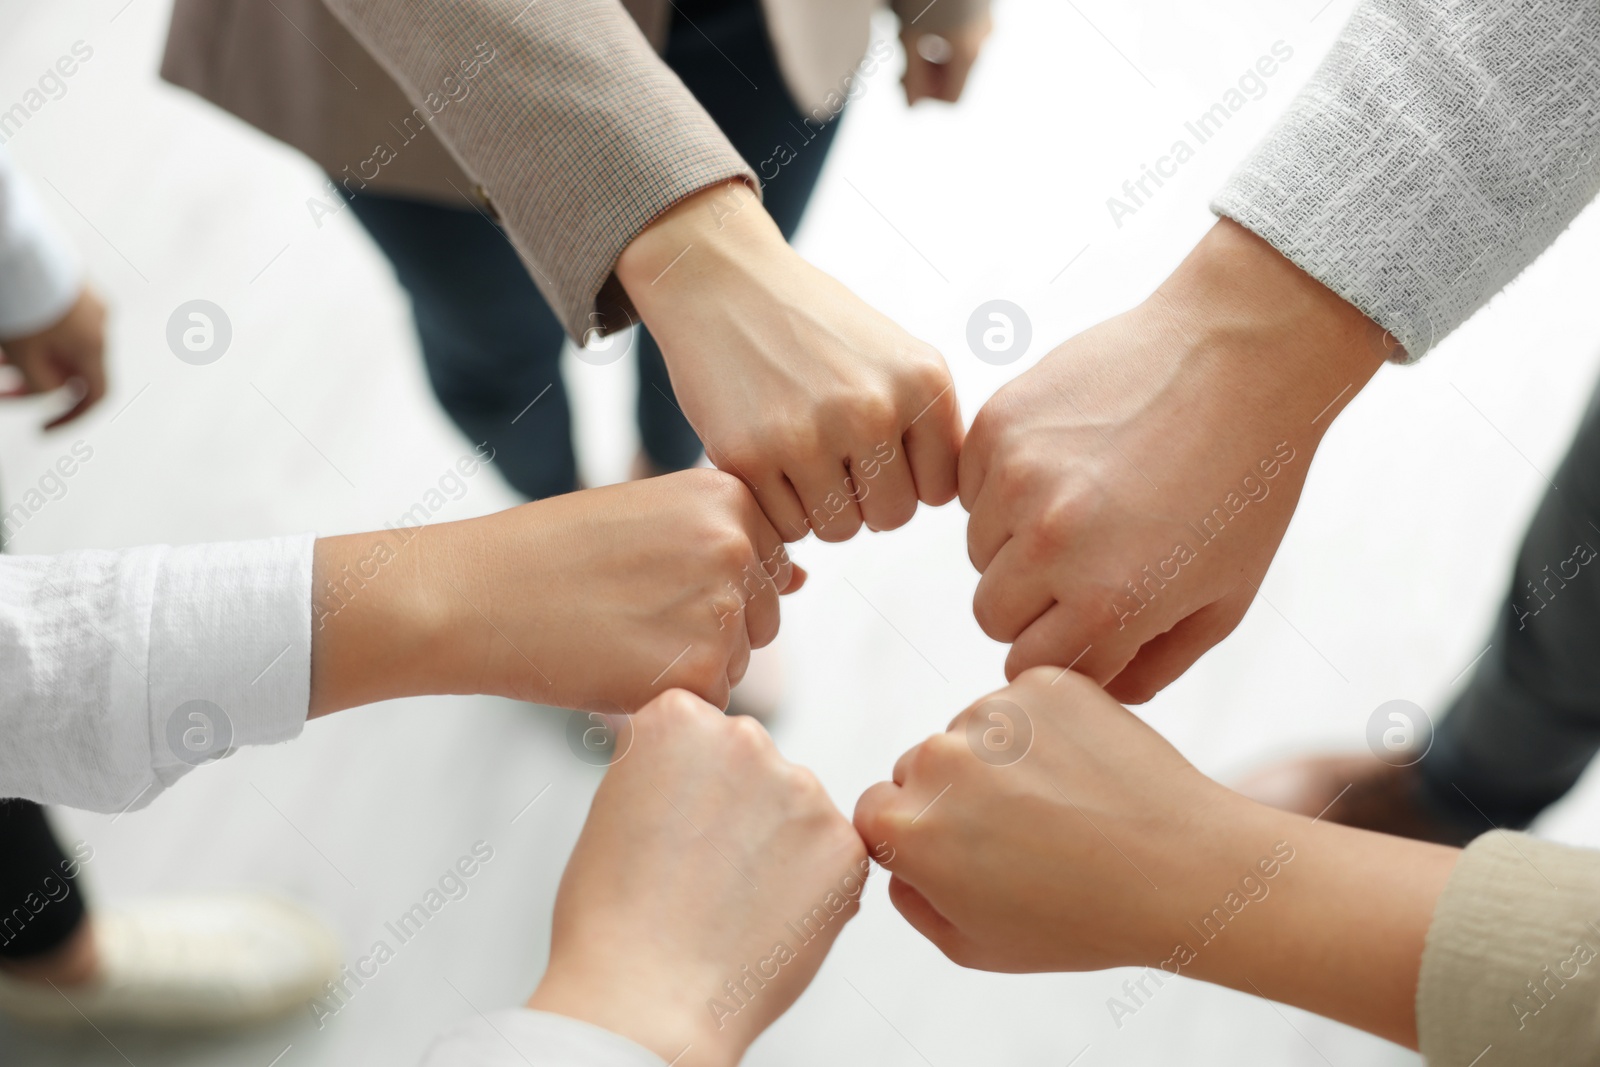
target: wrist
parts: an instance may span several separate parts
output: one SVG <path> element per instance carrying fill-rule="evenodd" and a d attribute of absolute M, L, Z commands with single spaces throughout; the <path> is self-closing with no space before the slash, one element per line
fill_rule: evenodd
<path fill-rule="evenodd" d="M 1460 854 L 1458 849 L 1365 831 L 1269 809 L 1244 800 L 1242 816 L 1263 840 L 1271 839 L 1279 861 L 1275 877 L 1262 880 L 1267 890 L 1227 923 L 1226 934 L 1198 952 L 1189 976 L 1302 1008 L 1416 1049 L 1415 998 L 1425 940 L 1437 902 Z"/>
<path fill-rule="evenodd" d="M 755 193 L 741 180 L 714 186 L 687 197 L 659 216 L 624 249 L 615 266 L 616 277 L 647 322 L 704 292 L 720 304 L 728 303 L 727 285 L 758 274 L 764 265 L 793 253 Z"/>
<path fill-rule="evenodd" d="M 314 548 L 311 614 L 312 646 L 310 717 L 383 700 L 414 695 L 467 691 L 450 672 L 466 658 L 450 647 L 462 629 L 459 609 L 449 601 L 450 589 L 430 576 L 430 559 L 446 548 L 445 527 L 420 527 L 320 538 Z"/>
<path fill-rule="evenodd" d="M 1190 340 L 1192 355 L 1211 364 L 1229 391 L 1280 421 L 1308 426 L 1313 445 L 1334 418 L 1399 347 L 1382 328 L 1259 237 L 1228 218 L 1221 218 L 1146 304 L 1151 312 L 1169 319 L 1171 327 Z"/>
<path fill-rule="evenodd" d="M 749 1044 L 729 1031 L 718 1032 L 700 1018 L 707 1013 L 704 1005 L 678 1004 L 673 996 L 629 987 L 618 975 L 588 975 L 565 969 L 554 961 L 525 1005 L 530 1009 L 566 1016 L 615 1033 L 654 1053 L 673 1067 L 736 1067 Z"/>

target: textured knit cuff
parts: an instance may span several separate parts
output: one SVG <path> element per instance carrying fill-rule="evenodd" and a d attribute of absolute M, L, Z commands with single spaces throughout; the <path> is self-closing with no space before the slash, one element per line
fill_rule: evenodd
<path fill-rule="evenodd" d="M 1494 831 L 1475 840 L 1463 853 L 1438 902 L 1426 940 L 1416 1000 L 1420 1050 L 1430 1067 L 1458 1067 L 1525 1064 L 1553 1067 L 1600 1063 L 1600 852 L 1563 846 L 1504 831 Z"/>
<path fill-rule="evenodd" d="M 1489 300 L 1547 247 L 1600 189 L 1600 5 L 1578 0 L 1365 0 L 1289 111 L 1217 195 L 1211 208 L 1247 227 L 1391 333 L 1414 361 Z"/>

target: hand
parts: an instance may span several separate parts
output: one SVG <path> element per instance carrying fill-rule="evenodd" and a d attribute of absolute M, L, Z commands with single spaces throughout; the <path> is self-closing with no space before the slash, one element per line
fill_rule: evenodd
<path fill-rule="evenodd" d="M 686 688 L 724 707 L 731 687 L 742 677 L 752 649 L 769 643 L 779 630 L 778 594 L 798 589 L 804 577 L 746 489 L 731 475 L 699 468 L 652 479 L 564 495 L 467 521 L 324 539 L 317 542 L 313 582 L 312 715 L 399 696 L 433 693 L 486 693 L 570 708 L 601 704 L 632 712 L 666 688 Z"/>
<path fill-rule="evenodd" d="M 1205 778 L 1159 735 L 1079 674 L 1041 666 L 959 714 L 948 729 L 901 756 L 890 783 L 876 784 L 860 798 L 853 821 L 864 840 L 882 843 L 893 876 L 888 895 L 901 914 L 952 960 L 964 966 L 1004 972 L 1069 971 L 1144 965 L 1126 1007 L 1129 1015 L 1172 975 L 1182 974 L 1301 1006 L 1415 1047 L 1415 993 L 1424 937 L 1458 851 L 1352 829 L 1262 807 Z"/>
<path fill-rule="evenodd" d="M 794 253 L 748 188 L 737 183 L 706 191 L 678 204 L 626 248 L 616 267 L 617 275 L 661 347 L 682 409 L 718 467 L 746 480 L 771 523 L 791 542 L 814 530 L 823 541 L 846 541 L 864 524 L 875 530 L 891 530 L 910 520 L 919 500 L 936 506 L 953 498 L 962 424 L 948 369 L 936 351 L 915 339 Z"/>
<path fill-rule="evenodd" d="M 51 429 L 77 419 L 106 394 L 106 378 L 103 359 L 105 340 L 105 308 L 96 295 L 86 287 L 62 318 L 49 327 L 30 336 L 0 340 L 0 362 L 14 366 L 22 378 L 22 386 L 0 396 L 9 397 L 50 392 L 70 383 L 76 383 L 80 394 L 71 408 L 48 422 L 44 428 Z"/>
<path fill-rule="evenodd" d="M 1297 503 L 1314 452 L 1328 426 L 1388 355 L 1381 329 L 1248 231 L 1223 219 L 1159 290 L 1142 305 L 1066 342 L 993 396 L 978 414 L 960 460 L 960 499 L 970 513 L 969 556 L 982 575 L 974 601 L 975 617 L 989 636 L 1013 645 L 1005 666 L 1008 679 L 1037 664 L 1066 664 L 1098 681 L 1116 698 L 1136 704 L 1150 698 L 1235 627 L 1252 601 Z"/>
<path fill-rule="evenodd" d="M 992 31 L 992 17 L 985 11 L 981 16 L 953 30 L 925 33 L 910 25 L 903 26 L 901 36 L 906 56 L 906 68 L 902 80 L 908 107 L 923 99 L 935 99 L 951 103 L 959 101 L 972 69 L 984 44 Z"/>
<path fill-rule="evenodd" d="M 635 716 L 631 748 L 606 772 L 556 897 L 550 964 L 528 1007 L 578 1018 L 621 1034 L 680 1067 L 720 1067 L 737 1063 L 749 1044 L 795 1001 L 812 979 L 844 924 L 855 914 L 869 865 L 862 842 L 810 772 L 784 761 L 761 726 L 747 717 L 730 717 L 681 691 L 664 693 Z"/>

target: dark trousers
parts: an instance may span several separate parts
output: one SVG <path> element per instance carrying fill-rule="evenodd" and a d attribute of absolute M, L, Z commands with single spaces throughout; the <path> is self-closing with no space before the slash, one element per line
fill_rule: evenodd
<path fill-rule="evenodd" d="M 508 483 L 531 500 L 572 491 L 578 486 L 568 400 L 558 370 L 564 332 L 501 230 L 472 208 L 454 208 L 365 193 L 348 194 L 353 211 L 389 259 L 410 299 L 431 384 L 445 411 L 474 443 L 488 443 Z M 763 181 L 765 206 L 786 238 L 795 233 L 838 125 L 803 115 L 792 101 L 781 77 L 757 0 L 684 0 L 677 4 L 664 57 Z M 636 418 L 645 454 L 658 470 L 680 470 L 699 462 L 703 446 L 679 410 L 658 344 L 642 329 L 634 348 L 639 378 Z"/>
<path fill-rule="evenodd" d="M 46 954 L 63 945 L 83 921 L 86 909 L 75 879 L 77 866 L 62 850 L 46 821 L 44 809 L 28 800 L 0 800 L 0 960 L 21 960 Z"/>
<path fill-rule="evenodd" d="M 1466 827 L 1480 832 L 1494 826 L 1522 827 L 1571 789 L 1600 748 L 1600 393 L 1596 391 L 1572 445 L 1532 520 L 1516 561 L 1509 595 L 1469 684 L 1434 731 L 1432 747 L 1419 765 L 1427 796 Z"/>

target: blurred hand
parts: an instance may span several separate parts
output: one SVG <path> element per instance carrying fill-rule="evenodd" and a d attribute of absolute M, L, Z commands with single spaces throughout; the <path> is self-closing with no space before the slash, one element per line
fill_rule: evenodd
<path fill-rule="evenodd" d="M 32 335 L 14 338 L 0 338 L 0 362 L 13 366 L 23 378 L 21 386 L 0 396 L 10 397 L 50 392 L 70 383 L 77 387 L 79 396 L 71 408 L 48 422 L 44 428 L 51 429 L 76 419 L 97 403 L 106 393 L 104 358 L 106 309 L 94 292 L 85 288 L 65 315 L 53 325 Z"/>
<path fill-rule="evenodd" d="M 812 774 L 783 760 L 765 731 L 749 717 L 727 717 L 692 696 L 676 690 L 656 698 L 633 718 L 632 744 L 606 773 L 566 870 L 556 902 L 549 967 L 527 1006 L 580 1019 L 624 1035 L 679 1067 L 720 1067 L 737 1063 L 748 1045 L 796 1000 L 812 979 L 845 923 L 855 914 L 869 864 L 861 841 Z"/>
<path fill-rule="evenodd" d="M 902 28 L 901 38 L 906 56 L 906 69 L 902 80 L 907 104 L 912 105 L 923 99 L 935 99 L 951 103 L 958 101 L 984 44 L 992 31 L 992 17 L 985 11 L 980 17 L 958 28 L 934 33 L 924 33 L 909 25 Z"/>
<path fill-rule="evenodd" d="M 455 523 L 321 539 L 317 544 L 313 592 L 312 714 L 390 698 L 425 693 L 484 693 L 572 708 L 603 702 L 631 712 L 668 688 L 685 688 L 722 707 L 745 670 L 751 649 L 771 642 L 779 628 L 778 595 L 798 588 L 805 578 L 745 487 L 734 476 L 696 468 L 661 477 L 574 493 Z"/>
<path fill-rule="evenodd" d="M 690 197 L 658 220 L 623 252 L 616 273 L 661 347 L 681 406 L 717 466 L 747 481 L 768 518 L 788 542 L 813 531 L 824 541 L 846 541 L 864 525 L 876 530 L 890 530 L 910 520 L 919 500 L 936 506 L 953 498 L 962 425 L 949 371 L 938 353 L 859 300 L 851 291 L 795 254 L 749 189 L 734 183 Z"/>
<path fill-rule="evenodd" d="M 1066 664 L 1100 682 L 1118 699 L 1136 704 L 1153 696 L 1235 627 L 1251 603 L 1294 511 L 1314 452 L 1328 425 L 1373 374 L 1386 354 L 1380 329 L 1253 234 L 1224 219 L 1147 302 L 1068 341 L 998 392 L 979 412 L 960 459 L 960 499 L 970 513 L 968 555 L 982 574 L 973 607 L 986 634 L 1013 645 L 1005 666 L 1008 678 L 1039 664 Z"/>

